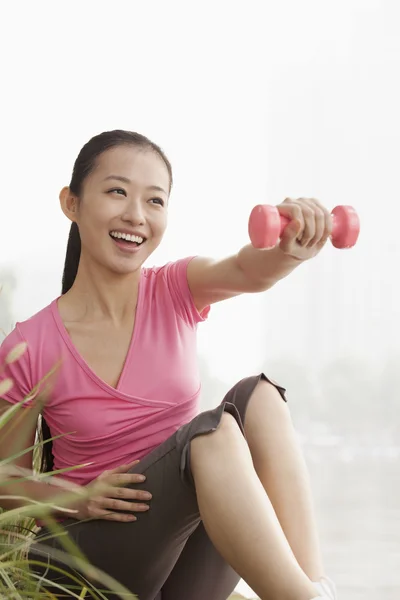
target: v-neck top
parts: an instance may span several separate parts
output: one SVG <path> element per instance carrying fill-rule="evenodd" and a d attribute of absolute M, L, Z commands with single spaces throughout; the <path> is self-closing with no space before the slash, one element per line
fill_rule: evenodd
<path fill-rule="evenodd" d="M 19 360 L 6 366 L 0 374 L 0 380 L 10 376 L 14 382 L 13 388 L 2 397 L 12 403 L 21 402 L 55 365 L 59 364 L 43 413 L 53 436 L 61 436 L 53 441 L 54 469 L 67 469 L 80 465 L 85 466 L 63 473 L 63 477 L 84 486 L 106 470 L 142 458 L 199 413 L 200 380 L 197 358 L 197 324 L 207 318 L 209 306 L 200 314 L 196 308 L 187 282 L 187 266 L 193 256 L 160 267 L 142 268 L 141 272 L 134 330 L 121 375 L 115 389 L 96 375 L 77 350 L 68 334 L 58 310 L 58 298 L 28 320 L 17 323 L 14 329 L 5 339 L 0 348 L 0 365 L 4 364 L 5 356 L 18 342 L 27 341 L 28 349 Z"/>

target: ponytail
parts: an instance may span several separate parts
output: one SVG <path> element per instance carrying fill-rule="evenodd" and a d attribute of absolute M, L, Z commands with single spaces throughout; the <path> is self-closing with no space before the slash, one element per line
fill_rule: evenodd
<path fill-rule="evenodd" d="M 66 256 L 64 265 L 64 269 L 62 279 L 62 294 L 65 294 L 72 286 L 75 280 L 77 274 L 81 251 L 81 241 L 79 231 L 77 224 L 74 221 L 71 225 L 67 246 Z"/>
<path fill-rule="evenodd" d="M 41 448 L 41 455 L 40 472 L 44 473 L 53 471 L 54 466 L 54 459 L 52 450 L 53 442 L 51 441 L 45 441 L 51 439 L 51 434 L 50 429 L 42 413 L 39 417 L 37 427 L 37 434 L 38 442 L 43 444 Z"/>

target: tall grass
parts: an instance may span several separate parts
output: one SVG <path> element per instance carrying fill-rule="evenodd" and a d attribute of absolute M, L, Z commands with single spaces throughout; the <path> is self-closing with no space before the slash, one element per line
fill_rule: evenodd
<path fill-rule="evenodd" d="M 28 442 L 39 419 L 49 393 L 52 376 L 57 369 L 58 365 L 19 403 L 10 405 L 0 416 L 0 435 L 3 445 L 8 445 L 7 457 L 0 457 L 0 484 L 2 491 L 0 497 L 0 507 L 5 498 L 13 498 L 21 506 L 10 510 L 0 510 L 0 599 L 21 600 L 43 598 L 89 598 L 108 599 L 103 590 L 113 591 L 114 597 L 127 598 L 137 597 L 107 574 L 92 566 L 52 514 L 55 508 L 62 507 L 65 513 L 75 513 L 71 507 L 77 498 L 77 489 L 82 497 L 96 496 L 105 491 L 104 483 L 86 488 L 78 488 L 62 478 L 62 474 L 70 469 L 45 473 L 39 473 L 43 445 L 54 439 L 43 442 L 36 437 L 33 446 Z M 30 481 L 48 481 L 57 493 L 57 506 L 49 500 L 40 502 L 23 495 L 13 496 L 7 493 L 7 486 Z M 36 519 L 40 519 L 51 533 L 47 539 L 41 538 L 41 545 L 45 549 L 44 544 L 50 545 L 51 538 L 57 537 L 61 549 L 51 548 L 51 554 L 58 563 L 49 565 L 46 560 L 28 558 L 28 553 L 40 529 L 36 524 Z M 6 356 L 4 365 L 0 365 L 0 373 L 3 377 L 0 386 L 0 398 L 10 390 L 14 382 L 9 378 L 4 378 L 5 366 L 19 360 L 27 346 L 20 343 Z M 33 457 L 32 469 L 23 469 L 16 461 L 30 452 Z M 64 585 L 55 584 L 52 580 L 52 572 L 63 575 Z M 76 571 L 80 572 L 80 578 L 75 575 Z"/>

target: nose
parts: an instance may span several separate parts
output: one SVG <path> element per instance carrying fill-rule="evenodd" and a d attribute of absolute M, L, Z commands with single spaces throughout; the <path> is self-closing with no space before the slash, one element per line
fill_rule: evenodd
<path fill-rule="evenodd" d="M 144 208 L 142 202 L 140 198 L 132 198 L 127 202 L 122 218 L 123 220 L 130 223 L 134 225 L 140 225 L 144 224 L 146 219 L 145 214 Z"/>

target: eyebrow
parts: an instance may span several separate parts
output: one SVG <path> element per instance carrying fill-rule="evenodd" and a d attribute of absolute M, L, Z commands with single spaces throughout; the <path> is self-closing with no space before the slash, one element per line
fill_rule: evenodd
<path fill-rule="evenodd" d="M 130 179 L 123 176 L 115 175 L 108 175 L 104 180 L 104 181 L 109 180 L 117 180 L 123 182 L 127 184 L 131 184 L 132 182 Z M 164 193 L 167 194 L 167 192 L 161 187 L 155 185 L 151 185 L 145 189 L 159 191 Z"/>

